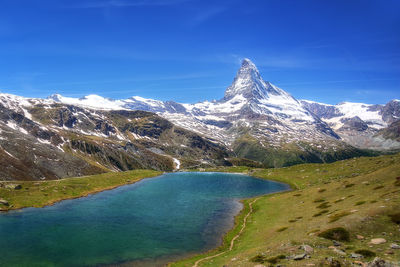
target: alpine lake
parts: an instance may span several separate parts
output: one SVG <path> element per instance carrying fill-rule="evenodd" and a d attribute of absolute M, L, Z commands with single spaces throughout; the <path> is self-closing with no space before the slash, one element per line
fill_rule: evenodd
<path fill-rule="evenodd" d="M 165 174 L 158 177 L 145 179 L 133 184 L 76 199 L 67 200 L 42 208 L 27 208 L 0 214 L 0 266 L 103 266 L 112 265 L 141 266 L 162 266 L 171 261 L 206 251 L 218 247 L 222 242 L 222 238 L 234 225 L 234 218 L 240 211 L 242 207 L 240 199 L 248 198 L 288 190 L 289 185 L 238 174 L 198 172 L 178 172 Z"/>

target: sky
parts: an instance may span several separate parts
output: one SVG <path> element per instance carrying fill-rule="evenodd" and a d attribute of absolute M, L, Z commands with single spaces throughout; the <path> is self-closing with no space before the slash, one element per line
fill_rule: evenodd
<path fill-rule="evenodd" d="M 332 104 L 345 101 L 381 104 L 400 97 L 400 0 L 337 0 L 333 1 L 307 0 L 151 0 L 0 0 L 0 92 L 32 97 L 46 97 L 55 93 L 73 97 L 95 94 L 115 99 L 122 99 L 137 95 L 148 98 L 189 103 L 222 98 L 226 87 L 231 84 L 243 58 L 249 58 L 256 64 L 264 79 L 271 82 L 299 99 L 307 99 Z"/>

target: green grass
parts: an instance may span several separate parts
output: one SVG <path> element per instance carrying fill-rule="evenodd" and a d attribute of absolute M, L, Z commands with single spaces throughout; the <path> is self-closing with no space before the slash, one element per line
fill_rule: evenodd
<path fill-rule="evenodd" d="M 392 254 L 385 254 L 389 245 L 400 239 L 400 233 L 397 225 L 400 207 L 400 196 L 396 182 L 396 177 L 400 177 L 400 154 L 369 158 L 365 157 L 346 160 L 328 164 L 305 164 L 276 169 L 253 169 L 246 167 L 242 168 L 234 167 L 235 172 L 239 172 L 266 179 L 288 183 L 295 191 L 264 196 L 258 199 L 253 205 L 254 212 L 248 219 L 247 225 L 244 231 L 236 241 L 231 251 L 227 250 L 226 243 L 230 241 L 241 226 L 240 221 L 247 209 L 236 218 L 237 226 L 224 239 L 224 245 L 215 250 L 170 264 L 172 266 L 193 266 L 195 261 L 225 251 L 222 255 L 201 262 L 198 266 L 235 266 L 252 267 L 256 264 L 250 260 L 260 254 L 265 266 L 270 266 L 266 259 L 278 255 L 285 255 L 292 256 L 305 252 L 298 247 L 302 244 L 310 244 L 315 250 L 311 258 L 298 261 L 280 259 L 278 263 L 287 266 L 305 266 L 310 263 L 318 266 L 329 256 L 341 262 L 342 266 L 350 266 L 353 260 L 348 257 L 341 258 L 328 247 L 332 245 L 332 240 L 317 236 L 325 231 L 333 228 L 344 228 L 348 233 L 349 241 L 345 241 L 346 253 L 351 253 L 361 249 L 368 249 L 385 260 L 394 261 L 400 259 L 400 251 L 394 249 Z M 387 243 L 377 246 L 367 247 L 368 240 L 373 238 L 382 237 L 382 232 L 390 233 L 385 236 Z M 328 209 L 315 208 L 322 203 L 332 206 Z M 230 171 L 232 168 L 217 168 L 212 171 Z M 356 235 L 364 236 L 365 240 L 356 239 Z M 355 203 L 364 202 L 366 204 L 355 206 Z M 373 190 L 380 185 L 384 187 Z M 294 219 L 302 216 L 301 220 Z M 252 200 L 245 200 L 245 204 Z M 327 191 L 320 192 L 321 188 Z"/>
<path fill-rule="evenodd" d="M 354 204 L 357 206 L 362 205 L 366 203 L 366 201 L 362 201 L 364 200 L 360 201 L 359 201 Z"/>
<path fill-rule="evenodd" d="M 342 218 L 343 217 L 350 215 L 351 213 L 347 211 L 343 211 L 336 213 L 329 217 L 329 221 L 328 222 L 330 223 L 335 222 Z"/>
<path fill-rule="evenodd" d="M 313 215 L 313 217 L 317 217 L 320 216 L 329 212 L 329 210 L 323 210 Z"/>
<path fill-rule="evenodd" d="M 287 226 L 283 227 L 282 227 L 276 230 L 278 232 L 282 232 L 288 229 L 290 227 L 285 227 Z"/>
<path fill-rule="evenodd" d="M 250 260 L 258 255 L 262 256 L 264 264 L 278 255 L 296 255 L 304 252 L 298 248 L 302 243 L 317 248 L 311 258 L 297 262 L 279 257 L 279 264 L 287 266 L 304 266 L 311 263 L 317 266 L 328 257 L 333 257 L 341 261 L 344 267 L 352 262 L 347 258 L 341 259 L 329 249 L 333 242 L 328 239 L 318 236 L 326 230 L 338 228 L 344 228 L 349 234 L 349 241 L 346 241 L 347 253 L 367 249 L 382 258 L 392 261 L 400 258 L 400 251 L 394 249 L 393 254 L 385 254 L 388 245 L 400 239 L 400 234 L 398 230 L 400 201 L 396 177 L 400 177 L 400 154 L 369 158 L 363 157 L 326 164 L 305 164 L 276 169 L 256 169 L 248 167 L 235 167 L 206 169 L 206 171 L 214 171 L 243 173 L 266 179 L 288 183 L 296 191 L 279 193 L 260 197 L 253 205 L 253 213 L 248 217 L 245 229 L 236 241 L 231 251 L 228 250 L 230 242 L 240 231 L 245 216 L 249 211 L 249 204 L 253 199 L 242 200 L 244 209 L 235 219 L 235 227 L 224 236 L 222 245 L 214 250 L 169 264 L 173 266 L 193 266 L 194 262 L 205 257 L 225 252 L 220 256 L 201 262 L 198 266 L 235 266 L 252 267 L 256 264 Z M 78 197 L 140 180 L 141 178 L 159 175 L 159 172 L 142 170 L 128 172 L 103 174 L 78 178 L 72 178 L 56 181 L 32 182 L 20 182 L 22 190 L 11 190 L 0 188 L 0 197 L 10 202 L 11 208 L 17 208 L 29 206 L 41 207 L 62 199 Z M 385 236 L 387 243 L 378 246 L 366 247 L 366 240 L 359 240 L 354 236 L 361 235 L 367 239 L 382 237 L 382 232 L 391 233 Z M 321 204 L 328 205 L 330 210 L 315 208 Z M 355 203 L 363 202 L 368 204 L 355 206 Z M 348 188 L 347 184 L 354 184 Z M 322 193 L 321 188 L 325 189 Z"/>
<path fill-rule="evenodd" d="M 332 206 L 328 204 L 330 203 L 328 202 L 324 202 L 322 203 L 315 208 L 322 209 L 326 209 Z"/>
<path fill-rule="evenodd" d="M 22 184 L 22 189 L 18 190 L 6 189 L 4 187 L 0 187 L 0 197 L 8 201 L 9 202 L 9 206 L 0 205 L 0 209 L 4 210 L 21 208 L 26 207 L 41 207 L 52 204 L 61 200 L 81 197 L 90 194 L 113 188 L 119 186 L 136 182 L 144 178 L 157 176 L 162 173 L 158 171 L 146 170 L 132 170 L 134 171 L 120 172 L 113 172 L 74 178 L 68 178 L 59 180 L 41 181 L 15 181 L 11 183 Z"/>
<path fill-rule="evenodd" d="M 375 187 L 374 186 L 373 190 L 376 190 L 384 188 L 384 186 L 382 185 L 380 185 Z"/>
<path fill-rule="evenodd" d="M 387 215 L 391 218 L 392 222 L 397 223 L 395 224 L 400 224 L 400 213 L 395 213 Z"/>
<path fill-rule="evenodd" d="M 350 241 L 350 235 L 348 231 L 342 227 L 337 227 L 335 228 L 327 229 L 317 235 L 320 237 L 327 239 L 339 241 Z"/>
<path fill-rule="evenodd" d="M 286 256 L 284 255 L 280 255 L 269 257 L 260 254 L 255 256 L 250 259 L 251 262 L 262 263 L 269 262 L 267 263 L 275 264 L 279 262 L 281 260 L 286 258 Z"/>
<path fill-rule="evenodd" d="M 371 258 L 376 256 L 376 253 L 372 251 L 365 249 L 358 249 L 360 250 L 356 250 L 355 253 L 359 254 L 367 258 Z"/>

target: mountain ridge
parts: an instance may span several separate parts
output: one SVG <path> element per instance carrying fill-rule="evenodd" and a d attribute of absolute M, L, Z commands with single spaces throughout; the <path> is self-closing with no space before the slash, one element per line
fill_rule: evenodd
<path fill-rule="evenodd" d="M 24 168 L 32 169 L 31 173 L 37 178 L 52 179 L 110 171 L 118 171 L 139 168 L 150 168 L 158 170 L 170 170 L 199 166 L 210 166 L 230 164 L 258 164 L 265 167 L 278 167 L 307 162 L 329 162 L 350 157 L 372 154 L 362 149 L 388 150 L 400 148 L 396 124 L 390 127 L 400 117 L 400 102 L 394 100 L 386 105 L 371 105 L 359 103 L 346 103 L 331 105 L 296 99 L 284 90 L 263 79 L 257 68 L 249 59 L 245 59 L 223 98 L 217 101 L 207 101 L 191 104 L 155 100 L 134 96 L 128 99 L 116 100 L 92 94 L 81 98 L 73 98 L 55 94 L 46 99 L 21 97 L 9 94 L 0 94 L 0 149 L 7 159 L 12 158 L 14 163 L 1 179 L 18 176 Z M 56 162 L 65 157 L 65 168 L 57 168 Z M 33 176 L 22 176 L 16 179 L 34 179 Z M 9 141 L 22 139 L 21 145 L 17 142 L 11 145 Z M 32 156 L 28 157 L 22 152 L 29 151 Z M 6 160 L 1 165 L 8 165 Z M 55 156 L 49 158 L 46 154 Z"/>
<path fill-rule="evenodd" d="M 368 125 L 368 136 L 372 136 L 382 129 L 389 126 L 393 122 L 400 118 L 400 101 L 395 99 L 384 105 L 376 105 L 360 103 L 344 102 L 336 105 L 326 104 L 308 100 L 298 100 L 285 91 L 269 82 L 263 80 L 260 73 L 254 63 L 246 58 L 239 69 L 232 83 L 226 90 L 223 98 L 216 101 L 205 101 L 192 104 L 179 103 L 172 101 L 162 101 L 144 98 L 136 96 L 123 100 L 113 100 L 104 98 L 99 101 L 95 101 L 71 99 L 58 99 L 59 102 L 81 105 L 86 105 L 98 108 L 136 109 L 154 112 L 175 123 L 187 129 L 193 129 L 205 135 L 210 131 L 214 131 L 217 139 L 230 145 L 237 138 L 226 134 L 220 128 L 233 127 L 232 120 L 245 117 L 269 116 L 269 121 L 274 122 L 288 116 L 293 120 L 313 122 L 320 125 L 316 128 L 321 129 L 336 139 L 344 137 L 349 144 L 362 148 L 385 149 L 399 148 L 400 144 L 393 142 L 389 145 L 378 142 L 374 145 L 369 147 L 366 140 L 362 145 L 349 140 L 347 135 L 335 133 L 346 124 L 356 125 L 357 117 L 363 121 L 359 123 Z M 382 109 L 388 109 L 382 115 L 378 114 Z M 108 100 L 106 104 L 100 104 L 104 99 Z M 376 137 L 367 139 L 377 141 Z M 397 114 L 391 117 L 390 112 Z M 374 117 L 369 119 L 368 115 Z"/>

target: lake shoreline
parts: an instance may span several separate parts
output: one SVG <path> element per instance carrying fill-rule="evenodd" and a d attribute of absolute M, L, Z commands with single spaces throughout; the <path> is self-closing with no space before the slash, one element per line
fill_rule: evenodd
<path fill-rule="evenodd" d="M 234 245 L 234 239 L 240 237 L 241 232 L 245 230 L 245 226 L 241 229 L 239 234 L 231 236 L 233 234 L 243 226 L 243 223 L 246 223 L 247 218 L 255 211 L 251 209 L 251 205 L 260 198 L 280 194 L 284 194 L 295 190 L 292 185 L 283 182 L 278 180 L 261 178 L 250 174 L 242 173 L 226 172 L 224 173 L 247 175 L 257 179 L 268 180 L 284 184 L 289 186 L 289 189 L 282 191 L 271 193 L 266 194 L 249 198 L 239 200 L 243 208 L 239 212 L 234 218 L 234 226 L 226 233 L 222 235 L 222 244 L 216 247 L 206 251 L 197 253 L 188 257 L 182 258 L 176 261 L 170 261 L 165 267 L 171 267 L 174 263 L 186 260 L 194 259 L 199 258 L 196 262 L 205 259 L 209 257 L 212 258 L 223 254 L 231 250 L 230 247 Z M 192 267 L 196 266 L 197 267 L 197 263 Z"/>
<path fill-rule="evenodd" d="M 6 212 L 19 210 L 27 208 L 41 208 L 54 205 L 55 204 L 62 201 L 67 200 L 82 198 L 95 194 L 114 189 L 119 187 L 128 185 L 133 184 L 147 178 L 153 178 L 163 175 L 161 174 L 174 173 L 172 172 L 160 172 L 154 175 L 144 176 L 137 179 L 133 181 L 129 180 L 125 182 L 99 188 L 95 188 L 89 191 L 85 191 L 78 195 L 70 196 L 65 196 L 57 198 L 47 200 L 46 202 L 39 205 L 31 205 L 15 206 L 12 204 L 6 209 L 0 209 L 0 214 Z M 50 182 L 53 183 L 58 183 L 62 181 L 70 181 L 73 179 L 81 179 L 93 176 L 83 176 L 79 177 L 64 178 L 56 180 L 42 181 L 17 181 L 19 180 L 11 181 L 1 181 L 0 183 L 5 184 L 38 183 Z M 293 190 L 293 185 L 274 179 L 267 179 L 260 177 L 255 176 L 251 173 L 246 173 L 223 171 L 216 171 L 207 171 L 199 173 L 214 173 L 223 173 L 240 175 L 249 176 L 256 178 L 256 179 L 269 180 L 282 184 L 289 185 L 290 189 L 288 190 Z M 15 193 L 25 192 L 20 189 L 15 191 Z M 111 173 L 105 173 L 101 175 L 106 175 Z M 126 173 L 124 172 L 118 172 L 121 173 Z M 0 198 L 2 197 L 0 194 Z"/>
<path fill-rule="evenodd" d="M 117 181 L 113 184 L 100 187 L 95 187 L 81 192 L 77 195 L 72 195 L 60 196 L 52 198 L 47 199 L 43 201 L 39 204 L 29 205 L 19 205 L 15 206 L 11 201 L 10 206 L 3 210 L 0 209 L 0 214 L 9 212 L 10 211 L 15 211 L 27 208 L 42 208 L 55 205 L 55 204 L 65 200 L 69 200 L 74 199 L 83 198 L 88 196 L 106 191 L 115 189 L 119 187 L 136 183 L 144 179 L 157 177 L 163 174 L 163 172 L 152 171 L 143 175 L 139 174 L 140 177 L 135 177 L 131 179 L 127 179 L 122 181 Z M 39 184 L 38 187 L 45 183 L 51 183 L 55 186 L 64 182 L 68 185 L 68 182 L 72 182 L 74 180 L 78 181 L 86 178 L 91 179 L 97 179 L 92 177 L 111 175 L 111 177 L 116 174 L 118 175 L 118 173 L 104 173 L 99 175 L 65 178 L 57 180 L 41 181 L 4 181 L 3 184 L 22 184 L 23 189 L 13 190 L 14 195 L 20 194 L 26 196 L 25 191 L 23 191 L 25 186 L 32 186 L 35 184 Z M 127 172 L 119 172 L 122 173 L 130 173 L 135 171 L 129 171 Z M 0 194 L 0 199 L 2 196 Z"/>
<path fill-rule="evenodd" d="M 135 181 L 126 183 L 124 184 L 111 186 L 109 187 L 98 189 L 92 191 L 86 192 L 84 194 L 77 196 L 69 196 L 64 198 L 51 200 L 47 203 L 42 205 L 43 206 L 35 206 L 37 207 L 31 206 L 26 206 L 15 208 L 11 208 L 7 210 L 0 210 L 0 213 L 5 213 L 13 211 L 16 211 L 28 208 L 44 208 L 50 206 L 52 206 L 60 202 L 67 200 L 77 199 L 87 197 L 94 194 L 100 193 L 106 191 L 115 189 L 119 187 L 128 185 L 136 183 L 144 179 L 158 177 L 156 176 L 152 177 L 145 177 Z"/>
<path fill-rule="evenodd" d="M 234 211 L 232 218 L 232 225 L 225 228 L 219 238 L 221 240 L 201 251 L 187 253 L 186 255 L 173 255 L 164 257 L 160 259 L 155 258 L 150 260 L 128 261 L 127 262 L 115 263 L 104 266 L 115 266 L 116 263 L 119 266 L 136 266 L 137 263 L 149 264 L 150 267 L 155 263 L 159 264 L 159 266 L 170 266 L 170 264 L 187 259 L 192 259 L 198 256 L 205 256 L 203 258 L 210 254 L 215 254 L 215 253 L 228 251 L 230 244 L 234 242 L 232 239 L 236 239 L 244 229 L 243 224 L 246 218 L 251 215 L 252 211 L 249 203 L 255 199 L 269 195 L 280 193 L 285 193 L 293 190 L 291 186 L 286 183 L 272 179 L 267 179 L 255 176 L 251 174 L 225 171 L 226 172 L 214 172 L 217 173 L 223 173 L 250 176 L 256 179 L 265 180 L 270 180 L 288 186 L 287 190 L 255 196 L 250 198 L 238 199 L 237 201 L 241 207 L 240 209 Z M 162 173 L 157 175 L 138 178 L 134 180 L 128 180 L 124 183 L 123 183 L 101 188 L 96 188 L 88 192 L 84 192 L 80 195 L 76 196 L 69 196 L 64 198 L 54 199 L 40 206 L 35 206 L 41 208 L 51 206 L 62 201 L 66 200 L 82 198 L 102 192 L 118 188 L 124 186 L 134 184 L 144 179 L 155 178 L 166 173 Z M 33 207 L 31 206 L 12 208 L 5 212 L 18 210 Z M 230 236 L 234 233 L 241 228 L 240 233 L 232 237 Z M 81 177 L 76 178 L 70 178 L 64 180 L 76 179 L 80 179 Z M 213 171 L 209 172 L 213 174 Z"/>

